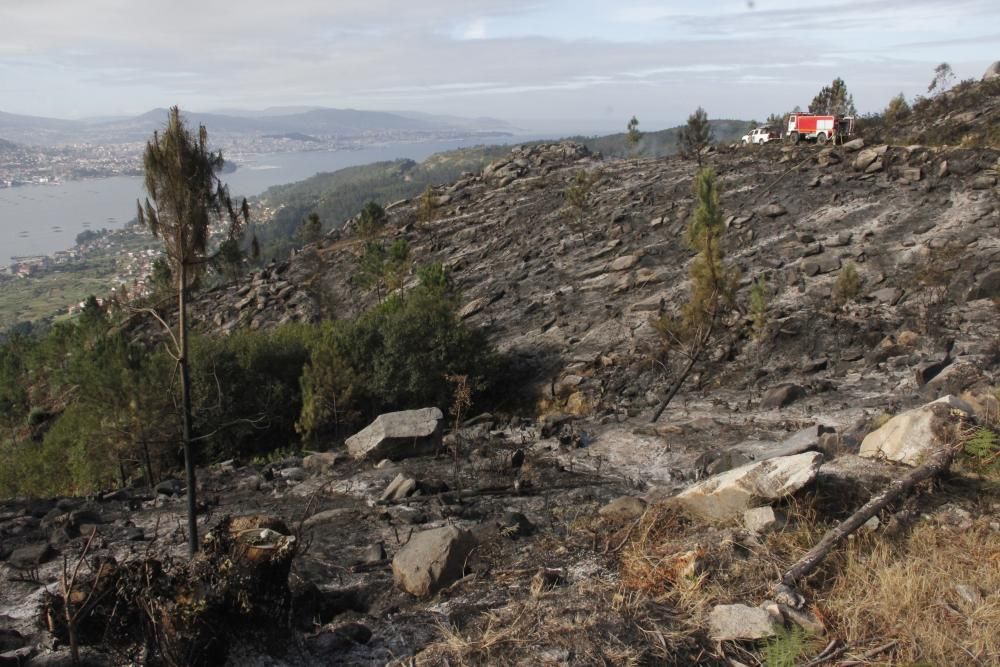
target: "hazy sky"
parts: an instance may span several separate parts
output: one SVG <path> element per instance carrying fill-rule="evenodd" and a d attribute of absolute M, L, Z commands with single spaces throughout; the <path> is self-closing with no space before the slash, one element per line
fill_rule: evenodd
<path fill-rule="evenodd" d="M 900 90 L 909 97 L 924 92 L 937 62 L 950 62 L 959 78 L 978 77 L 1000 54 L 1000 0 L 678 0 L 658 2 L 635 0 L 53 0 L 0 0 L 0 111 L 60 117 L 130 114 L 173 104 L 200 111 L 231 107 L 313 105 L 495 116 L 530 127 L 623 128 L 629 116 L 637 114 L 643 130 L 675 125 L 700 104 L 714 117 L 758 118 L 808 103 L 817 90 L 838 75 L 845 79 L 861 111 L 881 109 Z"/>

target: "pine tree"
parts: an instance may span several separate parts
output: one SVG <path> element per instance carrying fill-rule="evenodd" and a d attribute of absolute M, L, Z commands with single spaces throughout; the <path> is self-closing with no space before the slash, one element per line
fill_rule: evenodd
<path fill-rule="evenodd" d="M 686 241 L 696 253 L 689 270 L 690 296 L 677 313 L 665 315 L 654 322 L 661 336 L 667 356 L 676 352 L 681 358 L 681 367 L 667 394 L 655 412 L 652 422 L 657 420 L 718 336 L 725 323 L 725 316 L 733 306 L 739 277 L 737 269 L 726 264 L 722 247 L 722 237 L 725 229 L 716 174 L 711 167 L 700 169 L 695 179 L 694 190 L 697 206 L 687 230 Z"/>
<path fill-rule="evenodd" d="M 898 95 L 891 99 L 887 107 L 884 112 L 884 120 L 886 125 L 890 127 L 899 121 L 907 117 L 911 113 L 911 109 L 901 91 Z"/>
<path fill-rule="evenodd" d="M 633 150 L 637 147 L 642 136 L 642 133 L 638 130 L 639 122 L 634 115 L 627 124 L 627 132 L 626 139 L 630 149 Z"/>
<path fill-rule="evenodd" d="M 301 222 L 296 234 L 304 244 L 314 243 L 319 240 L 322 235 L 322 224 L 319 216 L 316 212 L 312 212 Z"/>
<path fill-rule="evenodd" d="M 170 333 L 174 347 L 174 355 L 180 371 L 182 414 L 182 442 L 186 473 L 189 551 L 194 554 L 198 548 L 196 515 L 196 487 L 193 456 L 191 450 L 192 436 L 191 391 L 188 352 L 187 298 L 195 277 L 214 256 L 208 252 L 212 222 L 223 224 L 225 240 L 237 239 L 249 217 L 249 208 L 244 198 L 240 213 L 235 211 L 227 188 L 218 177 L 224 163 L 222 154 L 209 151 L 206 127 L 200 126 L 196 137 L 185 126 L 177 106 L 169 109 L 167 126 L 162 133 L 155 131 L 144 152 L 145 189 L 149 195 L 144 205 L 137 203 L 139 221 L 162 240 L 176 283 L 178 298 L 178 315 L 177 334 Z"/>
<path fill-rule="evenodd" d="M 702 162 L 701 151 L 713 140 L 713 132 L 706 112 L 702 107 L 698 107 L 696 111 L 689 116 L 686 126 L 681 129 L 678 135 L 678 142 L 681 153 L 689 157 L 693 155 L 697 158 L 700 169 Z"/>
<path fill-rule="evenodd" d="M 830 86 L 824 86 L 814 98 L 809 107 L 810 113 L 844 116 L 853 116 L 857 114 L 852 95 L 848 92 L 844 80 L 838 77 L 834 79 Z"/>

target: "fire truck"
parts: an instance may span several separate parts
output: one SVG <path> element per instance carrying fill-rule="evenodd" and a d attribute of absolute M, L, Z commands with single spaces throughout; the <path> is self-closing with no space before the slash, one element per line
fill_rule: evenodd
<path fill-rule="evenodd" d="M 841 143 L 854 133 L 854 118 L 829 115 L 796 112 L 789 114 L 787 123 L 786 136 L 791 143 L 796 144 L 803 139 L 814 140 L 821 145 L 831 141 Z"/>

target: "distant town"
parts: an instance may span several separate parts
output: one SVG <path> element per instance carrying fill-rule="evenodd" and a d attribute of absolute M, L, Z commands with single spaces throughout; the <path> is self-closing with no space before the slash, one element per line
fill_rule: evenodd
<path fill-rule="evenodd" d="M 0 188 L 55 183 L 72 180 L 118 176 L 137 176 L 142 174 L 142 153 L 145 147 L 145 141 L 94 144 L 88 143 L 74 143 L 54 147 L 50 146 L 28 145 L 0 141 Z M 236 169 L 238 165 L 252 157 L 269 154 L 293 152 L 358 150 L 384 144 L 465 139 L 476 133 L 462 130 L 390 130 L 370 130 L 355 136 L 316 136 L 293 132 L 273 135 L 254 135 L 212 136 L 217 149 L 222 151 L 227 163 L 227 171 Z M 484 137 L 497 135 L 494 133 L 484 133 Z"/>

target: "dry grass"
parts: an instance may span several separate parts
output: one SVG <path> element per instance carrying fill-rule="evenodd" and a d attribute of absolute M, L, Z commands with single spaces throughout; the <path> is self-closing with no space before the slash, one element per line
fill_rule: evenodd
<path fill-rule="evenodd" d="M 936 665 L 1000 665 L 1000 535 L 982 521 L 970 530 L 961 530 L 922 523 L 896 545 L 882 539 L 855 544 L 848 551 L 844 567 L 827 594 L 824 603 L 836 630 L 854 646 L 873 646 L 891 639 L 899 639 L 894 658 L 900 663 L 918 663 Z M 964 599 L 958 586 L 967 586 L 975 599 L 971 602 Z"/>
<path fill-rule="evenodd" d="M 671 629 L 671 619 L 662 608 L 644 604 L 634 596 L 623 595 L 611 581 L 589 579 L 573 584 L 546 589 L 531 596 L 513 600 L 501 608 L 482 614 L 462 629 L 441 625 L 440 630 L 441 639 L 430 645 L 416 657 L 416 665 L 521 666 L 552 665 L 611 665 L 625 667 L 650 664 L 698 664 L 703 651 L 685 630 Z"/>

